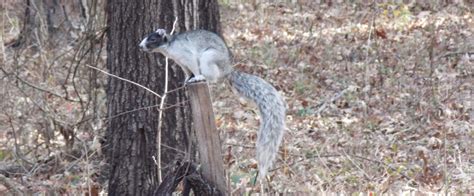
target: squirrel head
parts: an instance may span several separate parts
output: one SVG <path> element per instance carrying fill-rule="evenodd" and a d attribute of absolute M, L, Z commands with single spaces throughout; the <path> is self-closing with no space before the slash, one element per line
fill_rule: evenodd
<path fill-rule="evenodd" d="M 146 52 L 158 52 L 159 47 L 164 45 L 168 43 L 169 39 L 168 35 L 166 34 L 166 30 L 164 29 L 157 29 L 155 32 L 151 33 L 144 38 L 139 45 L 140 49 Z"/>

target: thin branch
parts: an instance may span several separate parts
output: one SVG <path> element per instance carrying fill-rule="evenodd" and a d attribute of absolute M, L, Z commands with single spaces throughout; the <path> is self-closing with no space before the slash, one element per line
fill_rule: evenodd
<path fill-rule="evenodd" d="M 284 165 L 290 167 L 288 166 L 294 165 L 300 162 L 306 161 L 310 159 L 317 158 L 324 158 L 335 157 L 339 157 L 343 155 L 332 154 L 328 154 L 326 155 L 321 155 L 317 156 L 307 157 L 303 155 L 295 155 L 293 156 L 298 156 L 302 158 L 302 159 L 291 162 L 293 163 L 288 164 Z M 270 170 L 270 172 L 272 172 L 280 169 L 284 167 L 285 166 L 278 166 L 280 167 L 275 167 L 275 168 Z"/>
<path fill-rule="evenodd" d="M 165 93 L 165 94 L 169 94 L 176 91 L 183 89 L 187 86 L 184 85 L 183 86 L 175 88 L 175 89 L 170 90 Z"/>
<path fill-rule="evenodd" d="M 72 73 L 72 86 L 74 90 L 74 91 L 77 95 L 81 108 L 84 111 L 88 109 L 85 107 L 84 106 L 84 102 L 79 91 L 78 92 L 78 87 L 77 87 L 75 79 L 77 74 L 78 73 L 80 64 L 85 57 L 92 51 L 93 47 L 91 46 L 85 50 L 81 56 L 77 62 L 76 60 L 76 67 L 75 65 L 74 70 Z M 85 43 L 84 45 L 86 45 Z"/>
<path fill-rule="evenodd" d="M 162 121 L 163 123 L 162 117 L 163 119 L 164 106 L 167 95 L 168 89 L 168 83 L 169 77 L 168 79 L 169 65 L 169 59 L 167 56 L 165 59 L 165 80 L 164 93 L 162 98 L 161 96 L 159 115 L 158 127 L 157 142 L 157 155 L 158 173 L 159 183 L 163 182 L 162 181 L 161 162 L 161 135 Z M 173 21 L 173 26 L 170 35 L 173 35 L 178 19 L 178 17 L 176 17 L 174 23 Z"/>
<path fill-rule="evenodd" d="M 48 117 L 52 120 L 56 122 L 58 122 L 65 125 L 70 125 L 70 123 L 65 122 L 61 120 L 59 120 L 60 118 L 53 112 L 49 112 L 53 110 L 47 105 L 47 103 L 44 104 L 46 108 L 43 108 L 40 103 L 39 103 L 29 95 L 21 88 L 18 86 L 15 87 L 19 90 L 19 92 L 22 94 L 26 97 L 30 99 L 33 104 L 34 105 L 42 112 Z"/>
<path fill-rule="evenodd" d="M 25 158 L 23 152 L 22 152 L 20 147 L 18 143 L 18 138 L 16 132 L 16 130 L 13 124 L 13 120 L 12 120 L 11 116 L 7 115 L 9 124 L 11 129 L 12 129 L 12 133 L 14 140 L 14 152 L 15 158 L 19 159 L 30 165 L 33 165 L 33 163 L 32 163 Z M 21 167 L 26 171 L 26 169 L 22 162 L 20 162 Z"/>
<path fill-rule="evenodd" d="M 381 161 L 376 160 L 361 156 L 347 153 L 346 155 L 352 157 L 368 161 L 375 163 L 379 165 L 382 165 L 391 169 L 405 178 L 409 180 L 413 179 L 409 177 L 403 173 L 398 171 L 397 169 L 390 165 Z M 317 158 L 322 158 L 337 157 L 341 157 L 344 155 L 338 154 L 327 154 L 316 156 L 306 157 L 308 156 L 303 155 L 299 155 L 293 154 L 294 156 L 298 156 L 302 158 L 302 159 L 295 161 L 294 162 L 287 165 L 288 166 L 294 165 L 294 164 L 312 159 Z M 275 167 L 274 169 L 270 170 L 272 172 L 280 169 L 284 167 L 282 166 L 278 166 L 280 167 Z"/>
<path fill-rule="evenodd" d="M 107 75 L 121 80 L 135 85 L 142 88 L 155 95 L 161 98 L 162 96 L 148 88 L 142 85 L 127 79 L 111 74 L 98 68 L 85 64 L 84 65 L 92 69 L 94 69 L 103 73 Z"/>
<path fill-rule="evenodd" d="M 110 117 L 104 116 L 100 117 L 100 120 L 106 121 L 106 122 L 118 117 L 131 113 L 136 112 L 143 110 L 155 108 L 157 108 L 156 110 L 161 110 L 156 107 L 160 107 L 160 105 L 158 104 L 156 105 L 146 106 L 130 110 L 119 113 L 114 115 Z M 163 108 L 163 110 L 172 109 L 170 108 L 178 107 L 183 104 L 189 101 L 187 100 L 171 105 L 167 105 L 169 106 Z M 91 117 L 83 119 L 75 124 L 76 125 L 78 125 L 94 119 L 94 117 Z"/>
<path fill-rule="evenodd" d="M 435 58 L 438 59 L 451 56 L 462 55 L 466 55 L 464 54 L 470 55 L 474 55 L 474 51 L 458 51 L 454 52 L 447 52 L 443 54 L 438 56 L 438 57 Z"/>
<path fill-rule="evenodd" d="M 347 155 L 360 159 L 376 163 L 380 165 L 383 165 L 393 170 L 402 176 L 405 177 L 405 178 L 410 180 L 411 178 L 407 176 L 401 172 L 398 171 L 397 168 L 394 168 L 388 164 L 381 161 L 375 160 L 365 157 L 353 154 L 347 154 Z"/>
<path fill-rule="evenodd" d="M 175 30 L 176 25 L 178 20 L 178 17 L 176 17 L 174 23 L 173 21 L 173 26 L 171 31 L 170 34 L 171 35 L 173 35 Z"/>
<path fill-rule="evenodd" d="M 7 60 L 6 59 L 6 55 L 7 55 L 5 51 L 5 42 L 3 34 L 1 37 L 0 35 L 0 46 L 2 53 L 2 64 L 6 64 Z M 5 24 L 2 24 L 0 29 L 2 33 L 5 32 Z M 7 12 L 3 12 L 2 17 L 2 21 L 6 21 L 5 15 L 6 17 Z"/>
<path fill-rule="evenodd" d="M 163 182 L 162 181 L 161 162 L 161 131 L 163 120 L 162 121 L 163 115 L 163 107 L 164 109 L 165 100 L 167 96 L 168 86 L 168 73 L 169 61 L 167 56 L 165 59 L 165 81 L 164 94 L 162 98 L 161 96 L 160 105 L 158 126 L 157 143 L 157 153 L 158 171 L 159 183 Z"/>
<path fill-rule="evenodd" d="M 24 195 L 24 191 L 23 193 L 20 189 L 20 187 L 24 187 L 17 183 L 1 174 L 0 175 L 0 183 L 6 187 L 8 189 L 13 192 L 13 195 Z"/>
<path fill-rule="evenodd" d="M 181 154 L 185 155 L 188 153 L 184 151 L 177 148 L 175 148 L 165 144 L 162 144 L 160 145 L 171 150 L 173 150 L 177 152 L 177 153 L 181 153 Z"/>
<path fill-rule="evenodd" d="M 47 93 L 60 98 L 64 99 L 68 101 L 76 102 L 80 102 L 77 100 L 75 100 L 59 94 L 55 93 L 51 91 L 37 86 L 23 79 L 16 74 L 14 73 L 10 73 L 5 70 L 4 69 L 0 67 L 0 69 L 4 74 L 8 76 L 9 75 L 13 75 L 17 80 L 26 85 L 34 89 Z"/>
<path fill-rule="evenodd" d="M 347 91 L 351 90 L 351 87 L 349 87 L 345 89 L 338 93 L 337 93 L 332 97 L 328 100 L 327 100 L 320 105 L 322 106 L 319 106 L 318 110 L 313 113 L 317 115 L 318 115 L 326 108 L 328 104 L 333 102 L 337 100 L 344 95 Z"/>
<path fill-rule="evenodd" d="M 114 118 L 116 118 L 123 115 L 135 112 L 146 109 L 150 109 L 158 107 L 161 107 L 161 104 L 159 104 L 155 105 L 142 107 L 135 109 L 122 112 L 115 115 L 111 117 L 107 117 L 102 119 L 103 120 L 110 120 Z M 171 105 L 167 107 L 159 108 L 156 110 L 163 111 L 176 107 L 182 104 L 187 102 L 187 99 L 186 101 Z"/>
<path fill-rule="evenodd" d="M 367 180 L 371 180 L 372 179 L 360 166 L 356 163 L 355 162 L 352 158 L 351 160 L 350 154 L 349 156 L 343 148 L 342 150 L 347 159 L 358 169 L 359 169 Z"/>

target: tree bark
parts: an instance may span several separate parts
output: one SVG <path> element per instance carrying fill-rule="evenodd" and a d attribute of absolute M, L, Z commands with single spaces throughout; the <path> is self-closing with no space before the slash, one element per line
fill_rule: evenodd
<path fill-rule="evenodd" d="M 138 1 L 116 0 L 108 2 L 106 7 L 108 28 L 107 35 L 108 39 L 107 48 L 107 67 L 110 73 L 139 83 L 151 89 L 159 94 L 163 94 L 165 76 L 164 65 L 164 58 L 158 54 L 148 54 L 140 51 L 138 45 L 142 38 L 159 27 L 171 30 L 176 16 L 178 17 L 177 32 L 199 28 L 220 32 L 218 8 L 216 0 L 144 0 Z M 152 193 L 154 187 L 158 186 L 158 170 L 152 158 L 157 156 L 156 140 L 158 128 L 158 109 L 141 110 L 110 119 L 106 132 L 104 150 L 107 159 L 108 167 L 109 191 L 109 195 L 147 195 Z M 168 95 L 166 102 L 167 106 L 181 103 L 179 107 L 171 107 L 165 111 L 162 124 L 162 170 L 164 175 L 169 171 L 180 152 L 187 151 L 190 144 L 187 133 L 191 131 L 191 119 L 186 94 L 183 90 L 177 90 Z M 160 98 L 155 96 L 143 89 L 116 79 L 109 78 L 107 92 L 108 116 L 113 116 L 120 113 L 143 107 L 159 104 Z M 172 90 L 183 86 L 184 75 L 178 66 L 172 65 L 169 70 L 169 83 L 168 89 Z"/>

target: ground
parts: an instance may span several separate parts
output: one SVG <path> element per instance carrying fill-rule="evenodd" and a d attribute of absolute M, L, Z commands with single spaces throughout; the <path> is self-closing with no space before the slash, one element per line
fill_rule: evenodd
<path fill-rule="evenodd" d="M 404 5 L 381 4 L 369 7 L 355 6 L 314 7 L 279 4 L 264 4 L 257 7 L 231 4 L 222 8 L 223 33 L 237 60 L 239 69 L 262 77 L 271 82 L 284 96 L 288 104 L 287 131 L 275 169 L 270 176 L 270 188 L 279 192 L 358 191 L 394 192 L 403 191 L 437 192 L 447 190 L 456 193 L 473 193 L 473 123 L 474 112 L 472 107 L 474 50 L 473 19 L 471 10 L 453 6 L 442 7 L 437 10 L 422 10 Z M 216 87 L 215 109 L 220 119 L 230 177 L 235 189 L 243 192 L 259 188 L 249 186 L 255 173 L 254 146 L 258 124 L 256 108 L 236 98 L 222 88 Z"/>

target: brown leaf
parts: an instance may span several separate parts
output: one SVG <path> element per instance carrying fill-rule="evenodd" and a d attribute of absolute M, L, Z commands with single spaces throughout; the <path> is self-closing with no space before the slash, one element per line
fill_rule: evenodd
<path fill-rule="evenodd" d="M 387 39 L 387 36 L 385 30 L 381 28 L 379 28 L 375 30 L 375 32 L 376 36 L 383 39 Z"/>
<path fill-rule="evenodd" d="M 235 161 L 234 156 L 232 154 L 232 146 L 228 146 L 226 150 L 226 154 L 224 156 L 224 163 L 228 165 L 228 166 L 232 165 Z"/>

